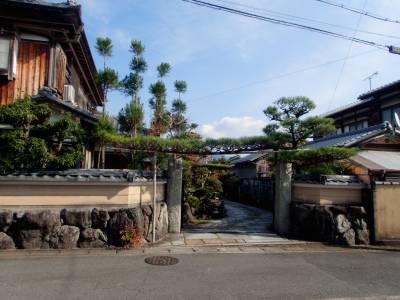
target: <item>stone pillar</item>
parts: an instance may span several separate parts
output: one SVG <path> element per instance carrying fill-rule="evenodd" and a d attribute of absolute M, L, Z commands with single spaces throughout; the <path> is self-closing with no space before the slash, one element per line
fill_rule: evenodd
<path fill-rule="evenodd" d="M 274 222 L 274 228 L 277 233 L 282 235 L 286 235 L 289 233 L 290 223 L 290 210 L 292 182 L 292 165 L 285 163 L 278 163 L 276 167 L 275 186 L 275 199 Z"/>
<path fill-rule="evenodd" d="M 183 169 L 182 160 L 171 157 L 168 163 L 168 173 L 167 196 L 167 200 L 169 228 L 169 233 L 181 233 L 181 218 L 182 196 L 182 187 Z"/>

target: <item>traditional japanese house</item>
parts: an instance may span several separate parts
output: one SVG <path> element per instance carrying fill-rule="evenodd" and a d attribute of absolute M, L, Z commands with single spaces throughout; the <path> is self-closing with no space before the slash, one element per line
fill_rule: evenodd
<path fill-rule="evenodd" d="M 359 96 L 357 101 L 348 105 L 329 112 L 323 115 L 325 117 L 334 118 L 337 130 L 337 134 L 348 133 L 384 123 L 386 121 L 394 125 L 394 113 L 396 112 L 400 114 L 400 80 L 399 80 L 370 91 Z"/>
<path fill-rule="evenodd" d="M 53 3 L 37 0 L 0 0 L 0 105 L 5 105 L 27 96 L 36 101 L 47 103 L 55 116 L 63 112 L 67 112 L 84 127 L 89 127 L 97 122 L 96 110 L 98 106 L 102 106 L 102 93 L 95 79 L 97 71 L 89 46 L 81 16 L 81 7 L 71 0 L 63 3 Z M 91 151 L 86 151 L 86 158 L 83 167 L 90 168 L 92 162 Z"/>

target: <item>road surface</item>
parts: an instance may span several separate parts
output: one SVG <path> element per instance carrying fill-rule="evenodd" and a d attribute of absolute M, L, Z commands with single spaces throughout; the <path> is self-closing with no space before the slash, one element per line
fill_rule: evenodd
<path fill-rule="evenodd" d="M 0 283 L 1 299 L 156 299 L 334 299 L 341 298 L 400 299 L 400 280 L 400 252 L 370 252 L 355 250 L 340 252 L 287 253 L 241 254 L 197 254 L 174 255 L 181 261 L 175 266 L 151 266 L 144 263 L 145 255 L 121 256 L 90 256 L 6 258 L 0 256 Z"/>

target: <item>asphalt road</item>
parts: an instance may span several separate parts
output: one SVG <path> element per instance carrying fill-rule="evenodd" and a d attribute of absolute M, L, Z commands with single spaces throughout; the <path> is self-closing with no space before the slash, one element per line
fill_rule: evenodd
<path fill-rule="evenodd" d="M 258 254 L 200 254 L 174 255 L 181 260 L 178 265 L 172 266 L 151 266 L 144 263 L 145 255 L 123 256 L 80 256 L 36 258 L 0 258 L 0 291 L 1 299 L 269 299 L 320 299 L 377 297 L 372 299 L 397 299 L 396 295 L 400 295 L 400 253 L 392 252 L 346 251 L 342 252 Z"/>

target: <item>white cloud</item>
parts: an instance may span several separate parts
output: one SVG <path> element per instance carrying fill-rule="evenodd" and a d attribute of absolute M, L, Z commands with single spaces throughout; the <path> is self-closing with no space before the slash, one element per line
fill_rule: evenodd
<path fill-rule="evenodd" d="M 204 137 L 212 138 L 231 137 L 236 137 L 258 135 L 262 135 L 262 130 L 267 123 L 263 120 L 256 119 L 252 117 L 244 116 L 246 117 L 224 117 L 217 121 L 208 124 L 204 124 L 199 127 L 198 132 Z"/>

